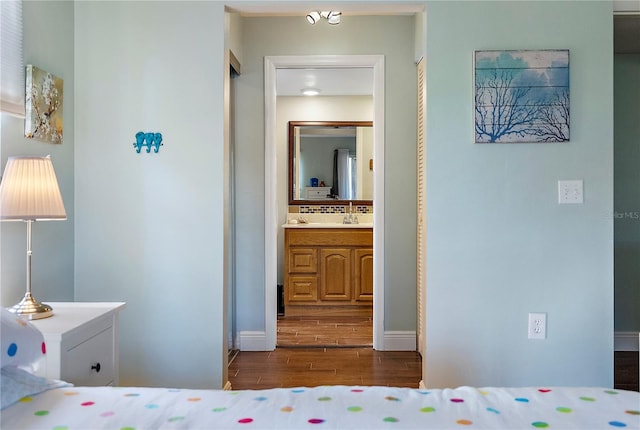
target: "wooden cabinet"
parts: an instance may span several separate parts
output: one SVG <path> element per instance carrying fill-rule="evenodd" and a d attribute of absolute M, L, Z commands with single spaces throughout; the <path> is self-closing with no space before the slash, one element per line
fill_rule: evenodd
<path fill-rule="evenodd" d="M 351 268 L 352 264 L 352 250 L 348 248 L 320 248 L 321 257 L 320 287 L 320 292 L 319 299 L 323 301 L 331 301 L 335 300 L 342 301 L 347 301 L 351 300 L 352 284 Z"/>
<path fill-rule="evenodd" d="M 355 249 L 355 296 L 356 300 L 373 302 L 373 249 Z"/>
<path fill-rule="evenodd" d="M 347 311 L 353 315 L 371 315 L 373 296 L 373 234 L 371 228 L 285 228 L 285 281 L 284 291 L 286 316 L 305 315 L 339 315 Z"/>

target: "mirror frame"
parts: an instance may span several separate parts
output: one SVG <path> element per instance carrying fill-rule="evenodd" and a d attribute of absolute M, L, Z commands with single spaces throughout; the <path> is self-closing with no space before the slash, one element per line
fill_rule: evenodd
<path fill-rule="evenodd" d="M 288 132 L 288 201 L 290 206 L 311 205 L 346 205 L 350 202 L 357 205 L 373 205 L 373 200 L 338 200 L 334 199 L 316 200 L 301 200 L 303 199 L 294 200 L 293 183 L 294 179 L 293 175 L 294 169 L 294 129 L 298 126 L 314 126 L 337 127 L 345 127 L 349 126 L 354 127 L 373 127 L 373 121 L 289 121 Z"/>

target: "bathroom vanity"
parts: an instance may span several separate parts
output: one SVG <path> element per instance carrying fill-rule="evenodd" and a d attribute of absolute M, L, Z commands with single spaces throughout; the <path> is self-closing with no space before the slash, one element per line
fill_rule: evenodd
<path fill-rule="evenodd" d="M 348 315 L 372 316 L 373 288 L 373 227 L 369 224 L 319 224 L 288 224 L 284 226 L 284 294 L 285 316 L 326 315 Z"/>

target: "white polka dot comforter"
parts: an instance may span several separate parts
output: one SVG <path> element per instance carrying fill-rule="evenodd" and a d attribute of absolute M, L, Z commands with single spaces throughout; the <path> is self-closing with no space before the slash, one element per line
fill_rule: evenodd
<path fill-rule="evenodd" d="M 311 388 L 286 388 L 250 391 L 244 391 L 111 387 L 66 387 L 48 389 L 40 394 L 23 397 L 1 412 L 1 428 L 6 429 L 46 429 L 50 430 L 101 429 L 139 430 L 146 429 L 449 429 L 598 429 L 640 429 L 640 393 L 602 388 L 553 387 L 503 388 L 414 389 L 387 387 L 326 386 Z"/>

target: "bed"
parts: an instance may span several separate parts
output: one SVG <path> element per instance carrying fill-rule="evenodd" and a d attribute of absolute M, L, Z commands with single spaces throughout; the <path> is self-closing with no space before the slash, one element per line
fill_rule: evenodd
<path fill-rule="evenodd" d="M 608 429 L 617 428 L 640 429 L 640 393 L 636 392 L 594 387 L 566 387 L 484 388 L 462 387 L 454 389 L 423 389 L 359 386 L 328 386 L 236 391 L 135 387 L 76 387 L 65 382 L 45 379 L 32 374 L 33 366 L 47 350 L 33 325 L 3 313 L 2 340 L 2 404 L 0 427 L 4 429 L 175 429 L 308 429 L 312 428 L 341 429 L 451 429 L 471 428 L 494 429 Z M 12 328 L 6 328 L 5 319 L 11 320 Z"/>

